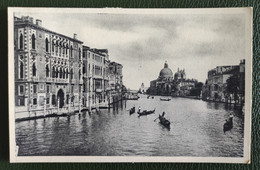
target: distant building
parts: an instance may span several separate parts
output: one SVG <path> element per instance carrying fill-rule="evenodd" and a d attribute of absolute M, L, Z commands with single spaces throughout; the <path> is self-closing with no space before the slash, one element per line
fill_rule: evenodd
<path fill-rule="evenodd" d="M 108 75 L 109 77 L 109 94 L 108 92 L 109 103 L 114 103 L 118 101 L 123 99 L 122 92 L 123 94 L 123 79 L 122 70 L 123 66 L 120 64 L 116 62 L 110 62 L 109 65 Z"/>
<path fill-rule="evenodd" d="M 186 74 L 184 69 L 182 70 L 177 69 L 179 70 L 174 74 L 174 78 L 173 75 L 172 70 L 169 68 L 167 62 L 165 62 L 164 67 L 160 72 L 158 77 L 157 79 L 150 82 L 150 87 L 148 90 L 150 94 L 165 95 L 181 96 L 185 96 L 190 94 L 190 90 L 195 87 L 195 85 L 197 82 L 197 80 L 193 79 L 186 79 Z"/>
<path fill-rule="evenodd" d="M 237 99 L 241 101 L 239 102 L 244 102 L 245 79 L 245 60 L 241 60 L 239 65 L 225 66 L 218 66 L 215 68 L 208 71 L 208 77 L 203 88 L 202 92 L 203 100 L 209 100 L 225 102 L 234 102 L 235 98 L 239 98 Z M 228 88 L 227 85 L 228 87 L 227 81 L 231 76 L 235 76 L 237 80 L 238 84 L 236 88 L 237 88 L 238 93 L 236 97 L 234 96 L 235 94 L 230 93 L 227 88 Z M 232 85 L 236 86 L 235 84 Z"/>
<path fill-rule="evenodd" d="M 144 83 L 142 83 L 140 89 L 139 87 L 139 91 L 138 92 L 143 94 L 146 93 L 146 92 L 148 88 L 144 86 Z"/>
<path fill-rule="evenodd" d="M 24 16 L 20 18 L 14 16 L 14 42 L 15 74 L 15 95 L 16 117 L 30 117 L 32 113 L 35 116 L 47 113 L 54 113 L 61 112 L 65 113 L 77 110 L 79 110 L 81 106 L 81 101 L 83 81 L 82 76 L 82 66 L 83 62 L 82 57 L 82 46 L 83 42 L 77 39 L 77 35 L 75 33 L 73 38 L 50 30 L 42 26 L 42 21 L 38 19 L 34 22 L 33 18 L 28 16 Z"/>
<path fill-rule="evenodd" d="M 186 79 L 186 74 L 184 69 L 180 71 L 178 67 L 178 71 L 175 73 L 174 78 L 175 81 L 177 86 L 177 90 L 175 95 L 178 96 L 186 96 L 190 94 L 191 89 L 193 89 L 197 83 L 198 83 L 196 79 Z"/>

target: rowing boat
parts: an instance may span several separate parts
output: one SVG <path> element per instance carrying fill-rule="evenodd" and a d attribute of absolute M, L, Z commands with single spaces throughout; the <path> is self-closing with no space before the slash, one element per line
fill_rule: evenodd
<path fill-rule="evenodd" d="M 155 108 L 154 110 L 150 110 L 150 111 L 145 110 L 142 112 L 136 112 L 140 115 L 138 116 L 141 116 L 147 115 L 155 113 Z"/>
<path fill-rule="evenodd" d="M 172 99 L 168 98 L 169 99 L 160 98 L 161 101 L 170 101 Z"/>
<path fill-rule="evenodd" d="M 161 124 L 167 128 L 170 128 L 170 121 L 168 120 L 164 117 L 160 115 L 159 114 L 159 119 Z"/>

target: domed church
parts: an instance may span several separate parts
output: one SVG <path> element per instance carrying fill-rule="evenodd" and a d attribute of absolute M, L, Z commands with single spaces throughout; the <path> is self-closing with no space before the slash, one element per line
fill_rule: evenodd
<path fill-rule="evenodd" d="M 191 79 L 186 79 L 186 77 L 185 70 L 178 70 L 173 77 L 173 73 L 172 71 L 169 67 L 167 61 L 166 61 L 164 65 L 164 67 L 159 73 L 159 75 L 157 79 L 152 81 L 150 81 L 150 85 L 149 92 L 150 94 L 161 95 L 168 95 L 179 96 L 183 96 L 189 93 L 189 90 L 194 87 L 197 82 L 195 79 L 189 80 Z"/>
<path fill-rule="evenodd" d="M 168 67 L 168 65 L 167 60 L 164 65 L 164 68 L 161 70 L 157 79 L 150 82 L 150 93 L 153 94 L 170 95 L 174 89 L 173 89 L 175 85 L 174 82 L 172 70 Z"/>

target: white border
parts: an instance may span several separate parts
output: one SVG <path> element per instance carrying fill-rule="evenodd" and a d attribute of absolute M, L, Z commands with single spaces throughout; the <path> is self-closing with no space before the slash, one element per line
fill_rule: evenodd
<path fill-rule="evenodd" d="M 252 24 L 253 24 L 252 20 L 253 10 L 251 7 L 243 8 L 216 8 L 188 9 L 132 9 L 110 8 L 34 8 L 27 8 L 9 7 L 8 12 L 8 66 L 9 100 L 9 136 L 10 142 L 9 146 L 10 152 L 10 162 L 205 162 L 210 163 L 214 162 L 223 163 L 250 163 L 251 133 L 251 117 L 252 95 Z M 145 156 L 147 157 L 131 156 L 16 156 L 15 151 L 16 146 L 15 141 L 15 124 L 14 91 L 14 45 L 14 37 L 13 33 L 14 29 L 13 14 L 15 11 L 24 12 L 47 12 L 64 13 L 65 10 L 68 13 L 102 13 L 125 14 L 201 14 L 229 14 L 233 13 L 238 14 L 238 13 L 243 14 L 246 18 L 245 38 L 246 40 L 245 54 L 246 64 L 245 100 L 244 145 L 244 156 L 240 158 L 226 157 L 153 157 Z"/>

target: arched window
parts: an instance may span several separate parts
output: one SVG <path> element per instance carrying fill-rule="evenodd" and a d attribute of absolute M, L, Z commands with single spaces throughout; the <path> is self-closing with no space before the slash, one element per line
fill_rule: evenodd
<path fill-rule="evenodd" d="M 46 65 L 46 77 L 49 77 L 49 67 L 50 66 Z"/>
<path fill-rule="evenodd" d="M 20 61 L 19 64 L 19 78 L 21 78 L 21 80 L 24 76 L 24 65 L 22 61 Z"/>
<path fill-rule="evenodd" d="M 45 42 L 46 52 L 49 52 L 49 42 L 47 38 L 46 37 Z"/>
<path fill-rule="evenodd" d="M 56 76 L 54 77 L 58 78 L 59 72 L 58 68 L 56 68 Z"/>
<path fill-rule="evenodd" d="M 72 80 L 73 78 L 73 69 L 71 69 L 70 76 Z"/>
<path fill-rule="evenodd" d="M 19 37 L 20 41 L 19 43 L 20 43 L 19 49 L 23 49 L 23 34 L 20 34 L 20 39 Z"/>
<path fill-rule="evenodd" d="M 55 106 L 56 104 L 56 96 L 54 95 L 52 95 L 52 105 Z"/>
<path fill-rule="evenodd" d="M 33 76 L 36 76 L 36 66 L 34 62 L 32 68 Z"/>
<path fill-rule="evenodd" d="M 73 48 L 71 44 L 70 52 L 70 56 L 72 59 L 73 55 L 72 57 L 73 53 Z"/>
<path fill-rule="evenodd" d="M 64 68 L 63 71 L 63 79 L 65 79 L 66 73 Z"/>
<path fill-rule="evenodd" d="M 55 67 L 53 67 L 52 70 L 52 78 L 55 78 L 56 74 Z"/>
<path fill-rule="evenodd" d="M 55 47 L 55 52 L 57 56 L 58 54 L 58 42 L 56 42 Z"/>
<path fill-rule="evenodd" d="M 63 75 L 62 68 L 60 68 L 60 72 L 58 73 L 60 73 L 59 78 L 62 78 Z"/>
<path fill-rule="evenodd" d="M 83 75 L 84 75 L 86 71 L 85 70 L 85 64 L 83 64 Z"/>
<path fill-rule="evenodd" d="M 83 92 L 87 91 L 86 90 L 85 83 L 83 83 Z"/>
<path fill-rule="evenodd" d="M 55 46 L 54 41 L 52 41 L 52 52 L 54 52 L 54 50 Z"/>
<path fill-rule="evenodd" d="M 61 56 L 61 53 L 62 45 L 60 41 L 59 46 L 59 56 Z"/>
<path fill-rule="evenodd" d="M 34 33 L 32 36 L 32 49 L 35 49 L 35 41 L 36 39 Z"/>
<path fill-rule="evenodd" d="M 68 73 L 69 75 L 68 70 L 68 69 L 66 69 L 66 79 L 68 79 Z"/>
<path fill-rule="evenodd" d="M 62 47 L 63 51 L 63 56 L 65 53 L 65 48 L 66 48 L 64 44 L 63 45 Z"/>
<path fill-rule="evenodd" d="M 79 47 L 79 60 L 81 60 L 81 49 Z"/>
<path fill-rule="evenodd" d="M 66 46 L 66 56 L 68 53 L 68 48 L 69 48 L 67 44 Z"/>

